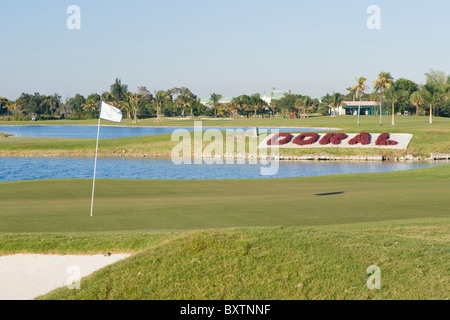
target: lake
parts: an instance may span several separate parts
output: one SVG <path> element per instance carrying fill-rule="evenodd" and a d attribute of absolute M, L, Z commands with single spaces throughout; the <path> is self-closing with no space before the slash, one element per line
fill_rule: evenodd
<path fill-rule="evenodd" d="M 262 176 L 260 164 L 206 165 L 174 165 L 170 159 L 121 159 L 99 158 L 97 168 L 97 178 L 102 179 L 186 179 L 190 180 L 199 179 L 255 179 L 303 177 L 336 174 L 395 171 L 423 168 L 447 164 L 449 161 L 431 162 L 304 162 L 280 162 L 278 174 L 271 176 Z M 76 158 L 6 158 L 0 158 L 0 181 L 81 178 L 93 178 L 94 159 Z"/>
<path fill-rule="evenodd" d="M 87 138 L 96 139 L 97 135 L 97 126 L 75 125 L 21 125 L 15 126 L 1 125 L 0 132 L 11 134 L 17 137 L 42 138 Z M 101 126 L 100 133 L 100 139 L 145 136 L 171 133 L 177 129 L 185 129 L 191 132 L 194 131 L 194 127 L 134 127 L 112 126 Z M 268 128 L 258 127 L 259 131 L 264 130 L 276 129 L 280 132 L 309 132 L 313 131 L 318 132 L 330 131 L 334 129 L 318 128 Z M 254 130 L 252 127 L 243 128 L 233 127 L 219 127 L 213 129 L 223 130 L 232 129 Z M 211 129 L 214 127 L 208 127 L 204 126 L 203 130 Z"/>

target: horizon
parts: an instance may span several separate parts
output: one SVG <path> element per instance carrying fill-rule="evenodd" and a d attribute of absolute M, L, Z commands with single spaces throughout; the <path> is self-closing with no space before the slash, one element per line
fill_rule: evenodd
<path fill-rule="evenodd" d="M 306 3 L 291 0 L 277 1 L 217 1 L 213 3 L 203 0 L 159 2 L 138 0 L 126 3 L 119 1 L 98 1 L 91 3 L 85 0 L 72 2 L 47 0 L 38 2 L 0 4 L 4 17 L 0 22 L 0 29 L 4 30 L 1 66 L 0 95 L 13 101 L 23 93 L 59 94 L 63 100 L 78 93 L 86 97 L 90 94 L 107 92 L 117 77 L 135 93 L 138 86 L 146 86 L 151 92 L 178 87 L 187 87 L 200 98 L 205 98 L 215 91 L 225 97 L 257 93 L 270 93 L 274 88 L 319 98 L 334 92 L 347 93 L 346 88 L 353 86 L 357 77 L 364 76 L 371 91 L 375 80 L 381 71 L 390 72 L 394 79 L 405 78 L 420 84 L 425 82 L 425 73 L 434 70 L 450 71 L 448 59 L 450 44 L 442 41 L 450 29 L 450 21 L 445 17 L 450 5 L 447 1 L 436 0 L 431 3 L 420 1 L 361 1 Z M 373 4 L 380 8 L 381 29 L 369 29 L 368 22 L 372 15 L 366 11 Z M 67 13 L 70 5 L 76 5 L 80 8 L 79 29 L 69 29 L 68 25 L 73 13 Z"/>

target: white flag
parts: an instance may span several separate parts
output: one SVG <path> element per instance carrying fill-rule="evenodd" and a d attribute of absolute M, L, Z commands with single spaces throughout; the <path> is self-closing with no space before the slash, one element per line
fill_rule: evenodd
<path fill-rule="evenodd" d="M 109 121 L 116 122 L 120 123 L 122 119 L 122 112 L 121 110 L 102 101 L 101 100 L 100 115 L 100 119 L 108 120 Z"/>

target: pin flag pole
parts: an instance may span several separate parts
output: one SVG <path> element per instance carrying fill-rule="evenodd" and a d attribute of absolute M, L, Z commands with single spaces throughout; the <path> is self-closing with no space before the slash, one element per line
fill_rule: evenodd
<path fill-rule="evenodd" d="M 100 111 L 98 124 L 97 139 L 96 145 L 95 162 L 94 166 L 93 183 L 92 192 L 91 209 L 91 213 L 90 215 L 92 218 L 93 214 L 94 197 L 95 191 L 96 174 L 97 164 L 98 148 L 99 140 L 100 126 L 101 120 L 100 116 L 101 112 L 102 100 L 100 100 Z"/>

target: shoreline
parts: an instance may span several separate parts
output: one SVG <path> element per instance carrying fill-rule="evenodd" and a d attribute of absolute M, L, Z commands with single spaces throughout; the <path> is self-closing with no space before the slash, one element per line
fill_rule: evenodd
<path fill-rule="evenodd" d="M 231 160 L 229 159 L 240 160 L 244 159 L 247 160 L 270 161 L 276 160 L 289 162 L 302 161 L 325 161 L 360 162 L 419 162 L 442 161 L 450 161 L 450 153 L 431 153 L 429 157 L 416 157 L 409 155 L 391 158 L 383 155 L 351 155 L 345 156 L 325 155 L 311 154 L 298 156 L 290 155 L 266 156 L 257 156 L 250 154 L 219 155 L 211 157 L 192 156 L 191 159 L 214 159 Z M 34 153 L 12 154 L 0 152 L 0 158 L 64 158 L 87 159 L 94 158 L 95 154 L 53 153 L 55 154 L 45 153 Z M 169 160 L 172 158 L 166 154 L 117 153 L 98 154 L 98 158 L 135 159 L 164 159 Z"/>

